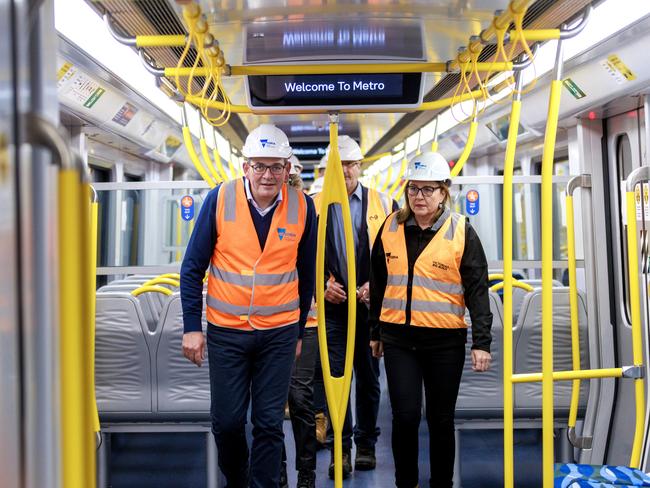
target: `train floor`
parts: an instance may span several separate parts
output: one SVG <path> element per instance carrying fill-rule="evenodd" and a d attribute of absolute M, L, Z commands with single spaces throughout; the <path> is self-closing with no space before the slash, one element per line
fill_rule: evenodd
<path fill-rule="evenodd" d="M 111 439 L 109 477 L 109 487 L 116 488 L 205 488 L 207 483 L 205 465 L 206 454 L 204 433 L 139 433 L 135 434 L 112 434 Z M 503 433 L 501 429 L 484 430 L 462 430 L 460 432 L 460 475 L 462 488 L 499 488 L 503 486 Z M 349 488 L 365 487 L 388 488 L 394 486 L 394 467 L 390 441 L 391 423 L 391 411 L 382 367 L 382 395 L 378 422 L 382 432 L 376 446 L 377 468 L 372 471 L 355 471 L 343 484 Z M 515 431 L 515 485 L 519 488 L 541 487 L 541 431 L 534 429 Z M 420 488 L 428 487 L 428 442 L 426 422 L 421 422 L 419 462 L 420 468 Z M 289 487 L 295 487 L 297 472 L 293 469 L 295 456 L 291 424 L 287 419 L 284 423 L 285 441 L 287 447 Z M 333 487 L 335 483 L 326 476 L 331 454 L 326 450 L 319 450 L 317 457 L 317 470 L 316 487 Z M 250 421 L 248 427 L 250 444 Z"/>

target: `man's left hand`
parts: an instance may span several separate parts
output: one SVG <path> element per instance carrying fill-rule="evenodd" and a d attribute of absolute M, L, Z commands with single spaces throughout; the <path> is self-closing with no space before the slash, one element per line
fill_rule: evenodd
<path fill-rule="evenodd" d="M 488 370 L 490 365 L 491 359 L 491 354 L 485 351 L 477 349 L 473 349 L 471 352 L 472 360 L 472 367 L 473 371 L 480 372 L 484 372 Z"/>

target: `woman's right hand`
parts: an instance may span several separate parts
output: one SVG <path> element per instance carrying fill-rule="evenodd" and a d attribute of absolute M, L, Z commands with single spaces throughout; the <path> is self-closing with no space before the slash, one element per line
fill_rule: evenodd
<path fill-rule="evenodd" d="M 383 343 L 384 342 L 380 341 L 371 340 L 370 342 L 370 346 L 372 353 L 373 357 L 377 358 L 381 358 L 383 355 Z"/>

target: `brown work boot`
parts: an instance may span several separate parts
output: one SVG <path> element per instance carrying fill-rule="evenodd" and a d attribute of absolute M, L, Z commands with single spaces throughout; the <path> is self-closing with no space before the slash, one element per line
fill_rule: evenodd
<path fill-rule="evenodd" d="M 324 413 L 320 412 L 315 414 L 316 436 L 317 441 L 319 445 L 319 448 L 323 448 L 325 446 L 327 435 L 328 419 Z"/>

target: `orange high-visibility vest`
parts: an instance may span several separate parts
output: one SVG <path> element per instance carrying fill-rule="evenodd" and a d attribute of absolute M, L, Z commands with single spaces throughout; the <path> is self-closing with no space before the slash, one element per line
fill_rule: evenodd
<path fill-rule="evenodd" d="M 392 210 L 392 199 L 387 195 L 370 188 L 368 188 L 368 201 L 366 213 L 366 220 L 368 231 L 369 242 L 371 250 L 379 230 L 386 217 Z M 306 327 L 314 327 L 318 325 L 316 304 L 313 303 L 308 316 Z M 318 193 L 312 196 L 317 214 L 320 215 L 321 198 L 321 194 Z"/>
<path fill-rule="evenodd" d="M 218 193 L 216 217 L 217 239 L 211 260 L 208 282 L 207 305 L 207 320 L 214 325 L 247 330 L 276 328 L 299 322 L 299 310 L 298 276 L 296 266 L 298 246 L 304 231 L 307 211 L 305 195 L 284 184 L 282 188 L 282 198 L 274 212 L 264 250 L 260 248 L 258 236 L 252 219 L 245 191 L 243 179 L 237 179 L 223 184 Z"/>
<path fill-rule="evenodd" d="M 413 272 L 410 325 L 435 328 L 467 328 L 464 318 L 465 311 L 464 290 L 460 273 L 460 264 L 464 250 L 466 221 L 463 215 L 452 213 L 447 209 L 440 218 L 446 220 L 416 260 Z M 397 222 L 397 214 L 393 213 L 386 221 L 381 236 L 385 254 L 388 274 L 387 283 L 381 310 L 380 321 L 397 324 L 405 324 L 406 320 L 407 289 L 409 272 L 407 250 L 404 231 L 404 225 Z"/>
<path fill-rule="evenodd" d="M 381 226 L 385 219 L 392 211 L 392 199 L 387 195 L 370 188 L 368 188 L 368 201 L 366 215 L 366 219 L 370 248 L 372 248 L 375 239 Z M 312 195 L 317 215 L 320 215 L 321 199 L 321 193 Z"/>

